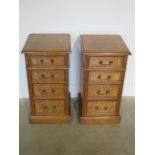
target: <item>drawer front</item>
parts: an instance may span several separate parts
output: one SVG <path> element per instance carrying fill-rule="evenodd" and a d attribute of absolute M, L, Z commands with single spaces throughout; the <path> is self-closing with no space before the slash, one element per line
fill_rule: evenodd
<path fill-rule="evenodd" d="M 121 77 L 122 73 L 119 71 L 89 71 L 88 76 L 88 81 L 91 82 L 117 82 L 121 81 Z"/>
<path fill-rule="evenodd" d="M 36 100 L 34 101 L 35 107 L 35 112 L 38 113 L 45 113 L 49 114 L 49 113 L 53 114 L 57 114 L 64 113 L 64 100 Z"/>
<path fill-rule="evenodd" d="M 122 68 L 123 66 L 123 57 L 104 57 L 100 56 L 102 57 L 90 57 L 89 60 L 89 67 L 97 67 L 112 68 Z"/>
<path fill-rule="evenodd" d="M 116 111 L 117 107 L 116 109 L 118 102 L 116 101 L 88 101 L 87 104 L 87 110 L 86 115 L 95 116 L 110 115 L 116 115 L 117 113 L 117 109 Z"/>
<path fill-rule="evenodd" d="M 88 98 L 120 98 L 118 97 L 119 95 L 119 91 L 120 85 L 88 85 Z"/>
<path fill-rule="evenodd" d="M 65 71 L 63 70 L 56 70 L 50 71 L 52 70 L 48 71 L 43 70 L 45 71 L 32 70 L 34 71 L 31 71 L 32 79 L 33 82 L 61 82 L 65 81 Z"/>
<path fill-rule="evenodd" d="M 57 66 L 65 66 L 65 57 L 63 56 L 50 56 L 52 55 L 42 56 L 33 55 L 31 56 L 30 57 L 30 64 L 33 66 L 37 66 L 46 67 L 50 66 L 48 67 Z"/>
<path fill-rule="evenodd" d="M 59 98 L 63 98 L 65 93 L 64 94 L 65 90 L 65 85 L 63 84 L 33 84 L 33 87 L 34 97 L 50 97 Z"/>

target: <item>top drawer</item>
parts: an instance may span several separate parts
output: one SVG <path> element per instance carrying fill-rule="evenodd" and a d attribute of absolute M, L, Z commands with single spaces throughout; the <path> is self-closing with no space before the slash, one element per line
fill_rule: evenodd
<path fill-rule="evenodd" d="M 60 56 L 46 55 L 40 56 L 42 55 L 31 55 L 29 58 L 29 60 L 30 66 L 39 67 L 57 67 L 55 66 L 60 67 L 68 66 L 67 65 L 67 61 L 65 61 L 66 56 Z"/>
<path fill-rule="evenodd" d="M 101 57 L 97 56 L 90 56 L 88 59 L 88 67 L 93 68 L 123 68 L 124 66 L 123 59 L 124 61 L 123 57 L 107 57 L 99 56 Z"/>

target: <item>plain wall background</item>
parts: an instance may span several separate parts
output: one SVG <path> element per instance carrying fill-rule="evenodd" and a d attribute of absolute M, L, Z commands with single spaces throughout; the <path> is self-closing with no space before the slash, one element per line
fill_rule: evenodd
<path fill-rule="evenodd" d="M 72 97 L 76 97 L 80 89 L 80 80 L 81 60 L 79 38 L 79 34 L 117 34 L 121 35 L 133 55 L 129 56 L 127 68 L 124 85 L 123 96 L 135 96 L 134 88 L 135 84 L 134 79 L 135 75 L 134 66 L 134 54 L 134 0 L 20 0 L 20 41 L 19 48 L 21 52 L 27 38 L 30 33 L 67 33 L 71 34 L 72 52 L 70 56 L 70 91 Z M 23 56 L 20 52 L 19 57 L 19 78 L 20 82 L 19 95 L 20 98 L 27 98 L 28 96 L 27 80 L 26 75 L 24 54 Z"/>

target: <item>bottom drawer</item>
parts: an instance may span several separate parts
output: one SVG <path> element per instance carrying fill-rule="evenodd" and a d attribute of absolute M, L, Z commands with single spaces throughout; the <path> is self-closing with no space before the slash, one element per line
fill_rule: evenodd
<path fill-rule="evenodd" d="M 87 102 L 86 115 L 89 116 L 95 116 L 110 115 L 116 115 L 118 112 L 117 108 L 118 106 L 118 101 L 89 101 Z"/>
<path fill-rule="evenodd" d="M 64 104 L 65 106 L 64 100 L 34 100 L 35 110 L 36 113 L 47 115 L 46 114 L 48 115 L 51 114 L 63 114 L 64 112 Z"/>

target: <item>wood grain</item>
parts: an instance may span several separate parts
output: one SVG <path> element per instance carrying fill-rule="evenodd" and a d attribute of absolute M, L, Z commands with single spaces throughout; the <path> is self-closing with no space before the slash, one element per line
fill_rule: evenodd
<path fill-rule="evenodd" d="M 32 52 L 36 53 L 34 52 L 57 52 L 57 53 L 61 52 L 65 53 L 63 52 L 68 52 L 68 54 L 71 50 L 70 39 L 70 35 L 68 34 L 30 34 L 24 47 L 23 50 L 24 53 Z"/>
<path fill-rule="evenodd" d="M 120 123 L 120 117 L 119 113 L 121 97 L 122 93 L 125 74 L 127 61 L 127 57 L 131 54 L 121 37 L 117 35 L 81 35 L 81 50 L 83 58 L 83 79 L 82 84 L 83 90 L 80 92 L 83 93 L 79 96 L 80 106 L 80 124 L 115 124 Z"/>
<path fill-rule="evenodd" d="M 30 102 L 30 115 L 29 119 L 30 123 L 35 123 L 33 124 L 39 123 L 43 124 L 54 123 L 62 124 L 63 123 L 70 123 L 71 119 L 70 112 L 70 104 L 69 85 L 68 79 L 69 67 L 69 63 L 70 43 L 70 36 L 67 34 L 31 34 L 28 39 L 26 43 L 22 52 L 25 54 L 26 66 L 28 83 Z"/>
<path fill-rule="evenodd" d="M 85 53 L 113 53 L 118 54 L 116 53 L 121 54 L 119 53 L 126 55 L 127 55 L 131 54 L 129 50 L 121 37 L 122 36 L 116 35 L 81 35 L 81 44 L 82 52 Z"/>

